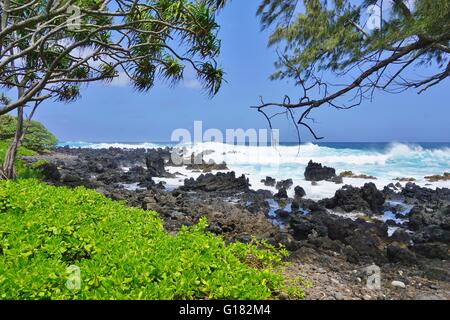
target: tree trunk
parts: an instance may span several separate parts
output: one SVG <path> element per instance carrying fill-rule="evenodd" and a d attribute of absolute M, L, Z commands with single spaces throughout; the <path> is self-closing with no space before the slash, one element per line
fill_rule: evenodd
<path fill-rule="evenodd" d="M 3 178 L 8 179 L 14 179 L 18 176 L 16 174 L 15 161 L 18 150 L 20 146 L 23 134 L 23 106 L 17 109 L 17 125 L 15 134 L 12 142 L 8 148 L 5 157 L 3 165 L 2 174 Z"/>

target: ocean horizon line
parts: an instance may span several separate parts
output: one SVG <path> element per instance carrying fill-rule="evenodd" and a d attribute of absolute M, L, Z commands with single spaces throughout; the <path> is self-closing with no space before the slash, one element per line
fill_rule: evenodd
<path fill-rule="evenodd" d="M 392 144 L 396 143 L 407 144 L 450 144 L 450 141 L 303 141 L 299 144 L 343 144 L 347 143 L 352 144 Z M 141 140 L 137 141 L 127 140 L 58 140 L 58 144 L 79 142 L 80 143 L 113 143 L 136 144 L 148 143 L 161 144 L 174 144 L 178 142 L 170 141 L 163 141 Z M 279 144 L 298 144 L 298 141 L 280 141 Z M 215 142 L 214 140 L 210 142 Z"/>

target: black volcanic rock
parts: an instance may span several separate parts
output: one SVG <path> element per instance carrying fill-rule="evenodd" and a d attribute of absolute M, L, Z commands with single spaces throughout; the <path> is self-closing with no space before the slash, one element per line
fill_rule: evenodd
<path fill-rule="evenodd" d="M 405 246 L 394 242 L 387 247 L 387 257 L 390 262 L 397 263 L 397 262 L 405 264 L 413 264 L 417 263 L 417 259 L 416 255 L 412 252 Z"/>
<path fill-rule="evenodd" d="M 61 177 L 61 173 L 59 171 L 57 167 L 54 163 L 46 162 L 42 163 L 34 168 L 41 172 L 45 179 L 49 181 L 55 182 L 59 181 Z"/>
<path fill-rule="evenodd" d="M 277 181 L 273 178 L 268 176 L 266 178 L 261 180 L 262 184 L 263 182 L 265 186 L 271 186 L 271 187 L 275 186 L 276 182 Z"/>
<path fill-rule="evenodd" d="M 418 254 L 430 259 L 434 259 L 447 260 L 449 257 L 449 246 L 443 243 L 438 242 L 432 243 L 423 243 L 415 244 L 413 248 L 414 251 Z"/>
<path fill-rule="evenodd" d="M 450 230 L 450 205 L 445 207 L 437 209 L 432 209 L 426 208 L 422 206 L 416 206 L 411 210 L 410 215 L 410 219 L 409 226 L 411 229 L 416 231 L 430 225 L 436 225 L 446 230 Z"/>
<path fill-rule="evenodd" d="M 304 197 L 306 194 L 305 190 L 300 186 L 297 186 L 294 188 L 295 196 L 296 199 Z"/>
<path fill-rule="evenodd" d="M 288 189 L 292 187 L 293 183 L 292 179 L 288 179 L 286 180 L 282 180 L 276 183 L 276 189 L 278 190 L 282 188 Z"/>
<path fill-rule="evenodd" d="M 273 196 L 276 198 L 283 199 L 287 199 L 288 197 L 286 189 L 283 187 L 279 189 L 278 193 L 277 193 Z"/>
<path fill-rule="evenodd" d="M 332 215 L 325 212 L 316 212 L 307 216 L 301 215 L 293 215 L 290 221 L 290 227 L 292 234 L 297 241 L 306 241 L 311 245 L 318 248 L 328 248 L 333 243 L 335 246 L 334 250 L 341 248 L 342 253 L 355 263 L 359 261 L 374 261 L 378 263 L 383 263 L 387 261 L 386 253 L 384 248 L 384 244 L 386 240 L 387 227 L 380 224 L 369 224 L 363 221 L 354 221 L 350 219 Z"/>
<path fill-rule="evenodd" d="M 356 211 L 361 212 L 365 212 L 369 211 L 373 213 L 381 213 L 382 211 L 385 200 L 385 195 L 377 189 L 373 183 L 366 183 L 362 188 L 358 188 L 348 185 L 346 185 L 339 190 L 337 190 L 334 197 L 323 201 L 325 205 L 328 209 L 334 209 L 339 208 L 346 212 L 352 212 Z"/>
<path fill-rule="evenodd" d="M 362 198 L 367 202 L 372 212 L 381 212 L 383 207 L 383 205 L 386 199 L 383 193 L 379 191 L 374 183 L 366 183 L 361 189 Z"/>
<path fill-rule="evenodd" d="M 248 179 L 243 175 L 237 178 L 236 178 L 234 170 L 233 172 L 221 173 L 220 172 L 215 175 L 209 173 L 200 175 L 195 181 L 193 178 L 185 179 L 184 184 L 180 189 L 186 191 L 194 191 L 198 190 L 210 192 L 218 191 L 239 192 L 248 191 L 250 185 Z"/>
<path fill-rule="evenodd" d="M 409 181 L 402 190 L 401 195 L 407 198 L 417 200 L 422 203 L 445 203 L 450 204 L 450 188 L 436 188 L 436 190 L 431 189 L 427 188 L 421 187 Z"/>
<path fill-rule="evenodd" d="M 167 175 L 167 173 L 165 170 L 165 165 L 164 167 L 165 161 L 163 157 L 162 157 L 160 153 L 155 150 L 149 150 L 149 151 L 146 156 L 145 160 L 149 175 L 152 177 L 163 177 Z"/>
<path fill-rule="evenodd" d="M 335 177 L 336 177 L 336 172 L 334 168 L 323 166 L 319 163 L 316 163 L 311 160 L 308 164 L 305 170 L 304 175 L 306 180 L 309 181 L 315 181 L 330 180 Z"/>

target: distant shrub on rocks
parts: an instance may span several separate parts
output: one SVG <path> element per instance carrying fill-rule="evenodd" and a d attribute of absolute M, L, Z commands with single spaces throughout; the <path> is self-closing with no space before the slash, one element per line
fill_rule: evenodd
<path fill-rule="evenodd" d="M 24 138 L 22 145 L 26 148 L 37 152 L 44 151 L 52 150 L 57 144 L 57 140 L 55 136 L 46 129 L 44 125 L 39 122 L 35 121 L 31 121 L 30 125 Z M 17 118 L 9 115 L 2 115 L 0 118 L 0 140 L 8 141 L 13 139 L 16 130 L 17 122 Z"/>

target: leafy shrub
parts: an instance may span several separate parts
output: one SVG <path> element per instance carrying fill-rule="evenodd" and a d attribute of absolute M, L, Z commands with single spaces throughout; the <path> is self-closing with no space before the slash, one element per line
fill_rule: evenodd
<path fill-rule="evenodd" d="M 129 207 L 120 202 L 111 200 L 94 191 L 83 188 L 72 189 L 48 186 L 35 180 L 0 181 L 0 298 L 5 299 L 220 299 L 228 298 L 239 299 L 266 299 L 276 297 L 277 293 L 290 292 L 282 273 L 282 257 L 286 254 L 285 250 L 277 251 L 263 243 L 247 244 L 237 243 L 226 245 L 221 237 L 203 232 L 208 223 L 204 219 L 196 226 L 183 228 L 177 235 L 171 235 L 164 231 L 162 222 L 157 213 Z M 81 269 L 81 289 L 71 291 L 66 287 L 67 267 L 75 265 Z M 257 262 L 254 267 L 245 261 L 250 257 Z M 298 291 L 296 296 L 301 296 L 302 292 Z"/>
<path fill-rule="evenodd" d="M 41 123 L 36 121 L 32 121 L 24 138 L 23 145 L 26 148 L 38 152 L 43 151 L 47 151 L 52 149 L 56 146 L 57 142 L 56 137 L 47 130 Z M 9 141 L 13 138 L 16 130 L 17 122 L 17 118 L 9 115 L 2 115 L 0 118 L 0 140 Z"/>

